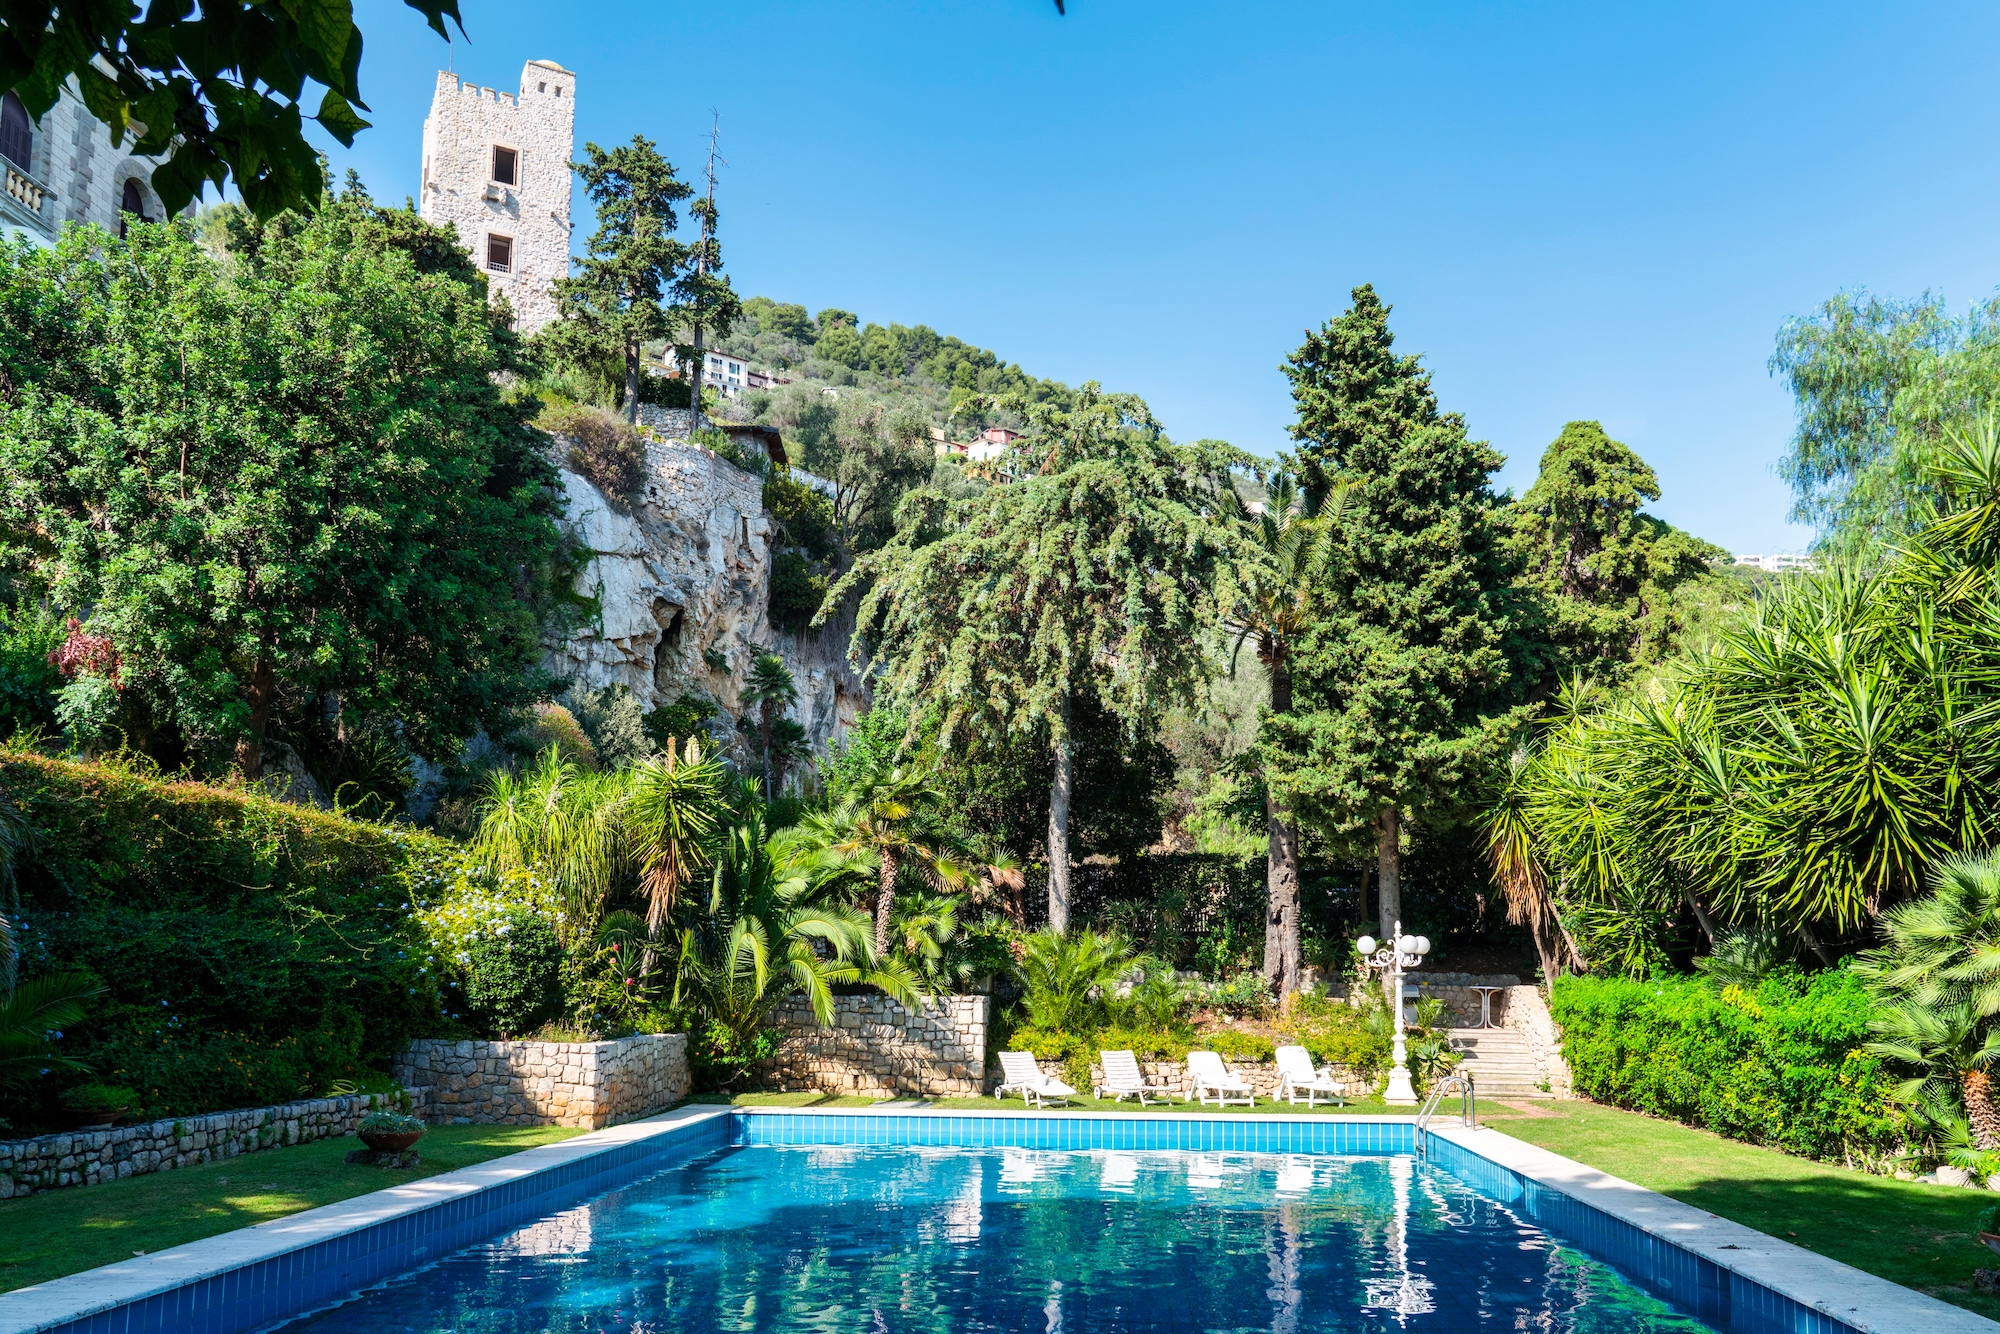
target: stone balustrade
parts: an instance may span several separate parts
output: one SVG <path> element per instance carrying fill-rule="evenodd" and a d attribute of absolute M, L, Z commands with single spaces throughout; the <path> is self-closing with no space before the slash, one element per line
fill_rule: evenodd
<path fill-rule="evenodd" d="M 392 1065 L 392 1074 L 416 1096 L 421 1089 L 430 1120 L 452 1124 L 553 1124 L 596 1129 L 650 1116 L 687 1097 L 691 1084 L 684 1034 L 646 1034 L 610 1041 L 577 1043 L 418 1039 Z"/>

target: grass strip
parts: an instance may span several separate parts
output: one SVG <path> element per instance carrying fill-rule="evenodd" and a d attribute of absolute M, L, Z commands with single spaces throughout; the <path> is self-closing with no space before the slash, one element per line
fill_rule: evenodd
<path fill-rule="evenodd" d="M 0 1201 L 0 1290 L 10 1290 L 285 1216 L 582 1134 L 580 1129 L 554 1126 L 448 1126 L 431 1128 L 418 1145 L 421 1163 L 414 1169 L 388 1169 L 344 1164 L 344 1155 L 361 1144 L 352 1136 L 251 1153 L 202 1165 Z"/>
<path fill-rule="evenodd" d="M 1978 1240 L 1973 1227 L 1978 1213 L 1996 1197 L 1988 1192 L 1889 1178 L 1795 1157 L 1644 1115 L 1588 1103 L 1566 1101 L 1535 1104 L 1527 1116 L 1482 1108 L 1481 1120 L 1510 1135 L 1696 1207 L 1991 1318 L 2000 1318 L 2000 1298 L 1972 1290 L 1973 1271 L 2000 1263 Z"/>

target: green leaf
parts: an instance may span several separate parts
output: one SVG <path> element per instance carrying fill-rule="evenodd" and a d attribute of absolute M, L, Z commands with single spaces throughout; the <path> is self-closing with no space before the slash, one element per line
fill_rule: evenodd
<path fill-rule="evenodd" d="M 86 65 L 76 72 L 82 98 L 88 110 L 108 127 L 112 146 L 119 146 L 124 139 L 129 120 L 129 105 L 125 94 L 114 81 L 94 67 Z"/>
<path fill-rule="evenodd" d="M 336 91 L 329 89 L 322 100 L 316 120 L 344 146 L 352 146 L 354 136 L 358 131 L 369 127 L 370 123 L 359 116 L 348 101 Z"/>
<path fill-rule="evenodd" d="M 302 41 L 306 48 L 320 56 L 329 68 L 343 68 L 349 39 L 355 30 L 350 0 L 281 0 L 282 7 L 297 23 Z"/>

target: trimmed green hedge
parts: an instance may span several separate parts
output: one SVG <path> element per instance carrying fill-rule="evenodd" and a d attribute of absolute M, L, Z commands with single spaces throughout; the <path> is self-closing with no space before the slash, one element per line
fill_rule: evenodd
<path fill-rule="evenodd" d="M 1879 1161 L 1904 1139 L 1902 1119 L 1889 1098 L 1896 1077 L 1864 1050 L 1872 1004 L 1859 982 L 1843 969 L 1807 974 L 1786 971 L 1751 988 L 1719 987 L 1702 978 L 1670 978 L 1645 981 L 1606 977 L 1564 977 L 1555 984 L 1551 1006 L 1578 1092 L 1592 1099 L 1701 1127 L 1740 1140 L 1830 1161 Z"/>
<path fill-rule="evenodd" d="M 331 1083 L 379 1067 L 410 1038 L 450 1032 L 449 1002 L 410 904 L 419 895 L 434 897 L 458 861 L 453 846 L 420 832 L 357 821 L 208 785 L 160 780 L 113 765 L 76 763 L 22 751 L 0 751 L 0 783 L 25 815 L 32 839 L 17 868 L 21 903 L 17 922 L 23 976 L 73 967 L 91 972 L 108 988 L 62 1045 L 107 1080 L 136 1088 L 149 1114 L 178 1115 L 324 1094 Z M 89 1077 L 50 1075 L 0 1107 L 18 1130 L 49 1124 L 60 1087 Z"/>

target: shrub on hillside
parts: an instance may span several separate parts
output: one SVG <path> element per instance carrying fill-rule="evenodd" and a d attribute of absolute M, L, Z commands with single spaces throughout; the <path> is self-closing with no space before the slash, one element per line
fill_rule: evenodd
<path fill-rule="evenodd" d="M 584 477 L 610 498 L 622 500 L 637 494 L 645 475 L 644 441 L 637 429 L 615 414 L 599 408 L 571 405 L 545 409 L 536 425 L 561 439 L 564 446 L 563 465 Z"/>
<path fill-rule="evenodd" d="M 1874 1007 L 1857 979 L 1843 969 L 1805 975 L 1787 969 L 1748 989 L 1689 978 L 1642 980 L 1605 977 L 1567 977 L 1556 982 L 1551 1007 L 1578 1092 L 1595 1100 L 1699 1126 L 1737 1139 L 1829 1161 L 1874 1161 L 1894 1151 L 1903 1139 L 1903 1121 L 1890 1099 L 1896 1079 L 1879 1058 L 1864 1052 Z"/>

